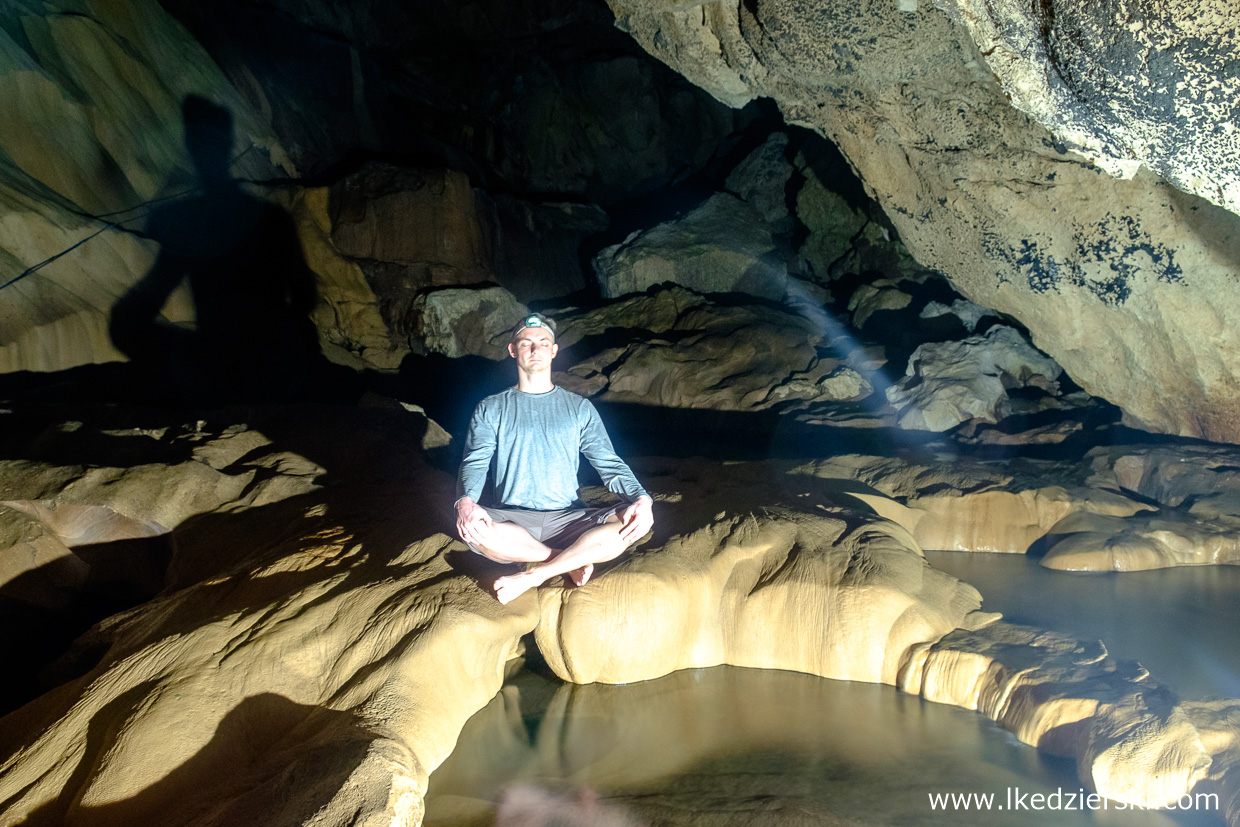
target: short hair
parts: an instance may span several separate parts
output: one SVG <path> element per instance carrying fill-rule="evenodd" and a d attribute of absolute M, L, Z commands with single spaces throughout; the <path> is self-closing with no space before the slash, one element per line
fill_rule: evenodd
<path fill-rule="evenodd" d="M 511 339 L 515 341 L 519 333 L 528 328 L 542 328 L 547 330 L 551 333 L 553 340 L 556 338 L 556 323 L 551 319 L 540 313 L 530 313 L 521 319 L 513 328 L 511 334 Z"/>

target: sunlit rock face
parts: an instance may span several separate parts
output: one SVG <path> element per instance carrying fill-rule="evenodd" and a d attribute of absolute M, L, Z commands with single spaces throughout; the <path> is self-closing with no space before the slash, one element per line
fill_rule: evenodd
<path fill-rule="evenodd" d="M 0 205 L 6 218 L 0 228 L 0 283 L 5 283 L 82 242 L 77 248 L 3 290 L 0 323 L 0 370 L 49 370 L 121 358 L 107 338 L 107 310 L 154 261 L 157 246 L 124 231 L 143 228 L 144 202 L 193 186 L 191 164 L 183 145 L 182 98 L 191 93 L 216 99 L 232 112 L 241 135 L 234 147 L 235 175 L 268 178 L 290 171 L 279 143 L 187 31 L 152 0 L 123 4 L 76 0 L 49 12 L 40 4 L 9 4 L 0 14 L 0 110 L 6 127 L 0 131 Z M 169 317 L 182 320 L 190 315 L 185 297 L 169 306 Z"/>
<path fill-rule="evenodd" d="M 1229 368 L 1240 354 L 1235 332 L 1240 309 L 1230 284 L 1240 262 L 1240 220 L 1233 213 L 1143 173 L 1128 179 L 1114 178 L 1043 126 L 1010 105 L 979 47 L 968 30 L 927 2 L 906 13 L 895 3 L 869 8 L 785 0 L 688 8 L 652 0 L 612 0 L 617 21 L 650 52 L 734 107 L 760 95 L 775 99 L 790 122 L 812 126 L 838 144 L 920 263 L 943 271 L 969 299 L 1017 318 L 1031 330 L 1035 344 L 1050 355 L 1084 388 L 1121 406 L 1131 422 L 1147 429 L 1228 441 L 1240 440 L 1240 387 Z M 1212 136 L 1226 136 L 1234 126 L 1234 96 L 1186 74 L 1182 88 L 1157 74 L 1169 51 L 1154 38 L 1149 69 L 1127 64 L 1110 69 L 1139 85 L 1147 79 L 1180 109 L 1201 105 L 1212 114 L 1200 129 Z M 1162 155 L 1185 157 L 1187 165 L 1234 164 L 1233 152 L 1207 162 L 1213 144 L 1176 144 L 1170 134 Z M 1222 35 L 1202 42 L 1200 63 L 1235 61 L 1234 44 Z M 1127 27 L 1137 18 L 1112 24 L 1101 20 L 1104 6 L 1086 32 L 1114 31 L 1119 40 L 1145 37 Z M 1195 32 L 1187 7 L 1176 5 L 1168 14 Z M 1124 116 L 1108 114 L 1090 128 L 1099 133 Z M 1203 25 L 1218 33 L 1215 15 Z"/>

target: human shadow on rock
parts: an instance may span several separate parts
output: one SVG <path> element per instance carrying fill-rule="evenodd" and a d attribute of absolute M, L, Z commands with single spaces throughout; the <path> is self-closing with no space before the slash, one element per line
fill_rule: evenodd
<path fill-rule="evenodd" d="M 75 822 L 124 825 L 181 822 L 208 814 L 214 824 L 298 824 L 311 820 L 341 792 L 366 756 L 374 739 L 355 714 L 295 702 L 276 693 L 262 693 L 244 699 L 221 719 L 209 741 L 178 766 L 133 796 L 105 804 L 73 807 L 107 752 L 115 748 L 115 736 L 161 689 L 154 680 L 132 688 L 104 706 L 91 720 L 82 757 L 59 798 L 32 812 L 24 824 L 39 827 L 63 824 L 71 809 Z"/>
<path fill-rule="evenodd" d="M 152 598 L 161 591 L 172 548 L 166 535 L 83 545 L 74 547 L 71 556 L 57 558 L 0 584 L 0 621 L 6 629 L 22 631 L 0 637 L 0 662 L 7 664 L 11 679 L 0 683 L 0 716 L 14 710 L 46 691 L 83 673 L 105 653 L 97 647 L 85 647 L 76 658 L 85 668 L 64 665 L 58 660 L 80 636 L 101 620 Z"/>
<path fill-rule="evenodd" d="M 146 232 L 161 246 L 153 269 L 122 297 L 111 310 L 110 333 L 114 344 L 143 371 L 157 392 L 191 405 L 283 400 L 301 396 L 313 371 L 321 366 L 317 334 L 308 316 L 316 301 L 313 275 L 304 262 L 295 228 L 285 211 L 246 193 L 229 173 L 233 120 L 229 111 L 195 95 L 184 100 L 185 144 L 194 165 L 199 186 L 193 196 L 161 206 L 150 216 Z M 187 279 L 196 315 L 193 331 L 167 322 L 159 316 L 171 293 Z"/>

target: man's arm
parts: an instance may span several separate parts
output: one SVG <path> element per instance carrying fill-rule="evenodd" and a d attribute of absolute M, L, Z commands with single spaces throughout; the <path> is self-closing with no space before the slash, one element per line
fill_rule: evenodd
<path fill-rule="evenodd" d="M 491 519 L 485 510 L 476 504 L 482 492 L 496 447 L 496 434 L 494 424 L 483 404 L 479 404 L 472 416 L 465 443 L 464 454 L 458 475 L 457 488 L 458 497 L 455 504 L 458 532 L 462 539 L 476 545 L 479 531 L 483 531 L 491 525 Z"/>
<path fill-rule="evenodd" d="M 619 458 L 594 406 L 587 401 L 583 407 L 584 417 L 581 442 L 581 452 L 596 470 L 609 490 L 628 499 L 629 503 L 619 514 L 623 526 L 619 534 L 627 545 L 631 545 L 647 533 L 653 525 L 652 499 L 638 481 L 627 464 Z"/>
<path fill-rule="evenodd" d="M 619 458 L 596 410 L 589 401 L 585 401 L 582 412 L 580 451 L 599 474 L 606 487 L 613 492 L 632 502 L 640 497 L 649 495 L 636 478 L 627 464 Z"/>

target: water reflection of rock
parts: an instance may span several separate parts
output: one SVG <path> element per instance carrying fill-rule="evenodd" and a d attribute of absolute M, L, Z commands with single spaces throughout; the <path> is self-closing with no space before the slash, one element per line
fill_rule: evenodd
<path fill-rule="evenodd" d="M 427 800 L 427 827 L 489 825 L 497 800 L 509 787 L 535 785 L 564 795 L 580 789 L 594 790 L 603 802 L 622 809 L 646 823 L 676 823 L 694 813 L 695 823 L 861 824 L 917 823 L 930 815 L 925 790 L 1004 793 L 1009 786 L 1036 793 L 1080 789 L 1070 763 L 1048 761 L 1010 741 L 988 724 L 957 709 L 923 703 L 883 687 L 816 679 L 791 672 L 724 668 L 679 672 L 658 680 L 622 686 L 557 684 L 532 671 L 519 672 L 496 698 L 466 724 L 453 754 L 431 777 Z M 1166 825 L 1172 822 L 1161 814 L 1112 815 L 1118 825 Z M 988 814 L 990 824 L 1028 824 L 1028 813 Z M 1095 823 L 1088 814 L 1060 812 L 1056 825 Z"/>

